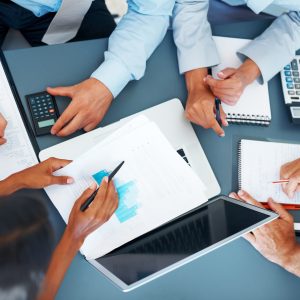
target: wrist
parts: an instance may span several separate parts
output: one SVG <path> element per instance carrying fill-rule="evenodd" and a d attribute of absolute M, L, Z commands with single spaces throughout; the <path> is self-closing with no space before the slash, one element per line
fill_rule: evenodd
<path fill-rule="evenodd" d="M 15 173 L 17 174 L 14 174 L 1 181 L 0 182 L 0 195 L 3 196 L 7 196 L 23 188 L 25 188 L 24 187 L 21 180 L 20 179 L 19 173 Z"/>
<path fill-rule="evenodd" d="M 186 86 L 189 93 L 204 91 L 205 92 L 209 90 L 208 86 L 204 83 L 203 79 L 206 77 L 208 73 L 207 68 L 198 68 L 200 69 L 196 69 L 186 72 L 185 75 Z"/>
<path fill-rule="evenodd" d="M 295 244 L 295 246 L 290 252 L 286 254 L 282 260 L 281 259 L 280 265 L 285 269 L 291 273 L 292 273 L 300 277 L 300 246 L 299 244 Z"/>
<path fill-rule="evenodd" d="M 238 75 L 242 78 L 242 80 L 245 85 L 245 86 L 250 84 L 258 78 L 261 74 L 260 70 L 256 63 L 250 59 L 246 59 L 244 63 L 239 67 L 237 71 Z"/>
<path fill-rule="evenodd" d="M 85 238 L 76 235 L 69 227 L 69 225 L 67 225 L 63 235 L 62 240 L 64 243 L 65 244 L 69 246 L 71 251 L 76 252 L 80 249 L 83 243 Z"/>

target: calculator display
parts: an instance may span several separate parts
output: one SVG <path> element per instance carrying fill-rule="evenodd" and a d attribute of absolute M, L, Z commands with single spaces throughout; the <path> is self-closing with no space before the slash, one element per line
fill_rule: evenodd
<path fill-rule="evenodd" d="M 55 120 L 53 119 L 49 119 L 51 120 L 47 120 L 38 122 L 39 127 L 41 128 L 53 125 L 55 122 Z"/>

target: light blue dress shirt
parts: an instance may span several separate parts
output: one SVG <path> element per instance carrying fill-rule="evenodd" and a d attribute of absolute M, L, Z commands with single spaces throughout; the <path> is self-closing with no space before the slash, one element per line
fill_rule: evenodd
<path fill-rule="evenodd" d="M 128 0 L 128 12 L 121 20 L 116 29 L 110 37 L 108 49 L 105 53 L 105 60 L 95 72 L 91 76 L 101 81 L 112 93 L 115 98 L 130 80 L 139 80 L 144 74 L 147 60 L 163 39 L 170 24 L 171 17 L 173 14 L 172 23 L 174 31 L 174 39 L 178 49 L 179 70 L 182 73 L 195 68 L 204 67 L 215 65 L 219 62 L 217 50 L 211 36 L 211 31 L 207 18 L 208 0 L 199 0 L 195 1 L 187 0 Z M 14 2 L 32 11 L 37 17 L 49 12 L 57 11 L 61 4 L 61 0 L 14 0 Z"/>
<path fill-rule="evenodd" d="M 12 0 L 12 2 L 14 2 L 19 5 L 33 12 L 35 16 L 40 17 L 50 12 L 57 12 L 61 5 L 62 0 Z"/>
<path fill-rule="evenodd" d="M 222 0 L 231 5 L 238 5 L 245 4 L 256 13 L 259 13 L 273 5 L 288 11 L 288 13 L 283 14 L 274 21 L 267 30 L 255 39 L 247 46 L 243 48 L 238 52 L 238 56 L 243 60 L 250 57 L 258 66 L 262 75 L 259 79 L 260 82 L 265 82 L 269 80 L 281 70 L 287 64 L 292 60 L 297 50 L 300 49 L 300 0 Z"/>

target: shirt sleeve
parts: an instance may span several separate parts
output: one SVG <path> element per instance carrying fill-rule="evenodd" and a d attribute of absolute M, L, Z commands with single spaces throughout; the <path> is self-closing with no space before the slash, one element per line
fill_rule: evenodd
<path fill-rule="evenodd" d="M 300 11 L 294 11 L 283 15 L 276 19 L 266 31 L 238 52 L 238 55 L 243 62 L 246 58 L 249 58 L 257 64 L 261 72 L 261 77 L 257 80 L 261 83 L 268 81 L 288 64 L 294 57 L 296 52 L 300 47 Z"/>
<path fill-rule="evenodd" d="M 216 65 L 219 63 L 219 58 L 217 49 L 213 39 L 210 25 L 207 19 L 207 15 L 209 4 L 209 0 L 199 0 L 195 1 L 187 0 L 176 0 L 173 12 L 172 24 L 173 30 L 174 40 L 177 47 L 179 70 L 182 73 L 195 69 L 203 67 L 208 67 Z"/>
<path fill-rule="evenodd" d="M 139 80 L 144 74 L 147 60 L 164 37 L 169 26 L 169 21 L 174 5 L 174 0 L 133 0 L 128 2 L 128 12 L 121 20 L 112 34 L 109 39 L 108 49 L 105 53 L 105 58 L 103 63 L 95 70 L 91 76 L 102 82 L 112 93 L 115 98 L 130 80 Z"/>

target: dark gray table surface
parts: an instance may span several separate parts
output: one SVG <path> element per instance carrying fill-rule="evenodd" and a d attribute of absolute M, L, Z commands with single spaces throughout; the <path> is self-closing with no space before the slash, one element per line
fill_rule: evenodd
<path fill-rule="evenodd" d="M 191 299 L 240 299 L 249 300 L 258 299 L 287 300 L 300 299 L 300 280 L 282 269 L 266 260 L 244 240 L 241 238 L 129 293 L 123 293 L 90 265 L 78 254 L 74 260 L 58 293 L 57 299 L 141 299 L 145 300 L 162 299 L 182 300 Z M 107 44 L 107 40 L 95 40 L 62 45 L 10 51 L 4 52 L 20 96 L 28 113 L 24 95 L 44 90 L 46 86 L 71 85 L 89 77 L 92 71 L 101 63 Z M 224 194 L 237 189 L 237 143 L 240 138 L 260 138 L 291 141 L 299 141 L 299 126 L 291 125 L 287 110 L 283 103 L 283 98 L 279 75 L 269 81 L 269 92 L 272 110 L 272 124 L 268 127 L 230 125 L 224 138 L 219 138 L 212 131 L 193 126 L 220 184 Z M 113 103 L 101 126 L 105 125 L 174 97 L 180 98 L 185 106 L 186 92 L 183 76 L 178 75 L 176 51 L 170 31 L 148 62 L 146 74 L 139 82 L 131 82 Z M 254 38 L 268 26 L 269 21 L 257 21 L 215 26 L 212 30 L 217 35 L 249 38 Z M 64 229 L 65 224 L 43 191 L 35 191 L 34 195 L 41 198 L 49 208 L 50 215 L 58 238 Z M 64 139 L 48 136 L 37 138 L 40 150 L 62 141 Z M 60 111 L 65 108 L 69 100 L 62 98 L 58 100 Z M 294 215 L 300 219 L 300 213 Z"/>

